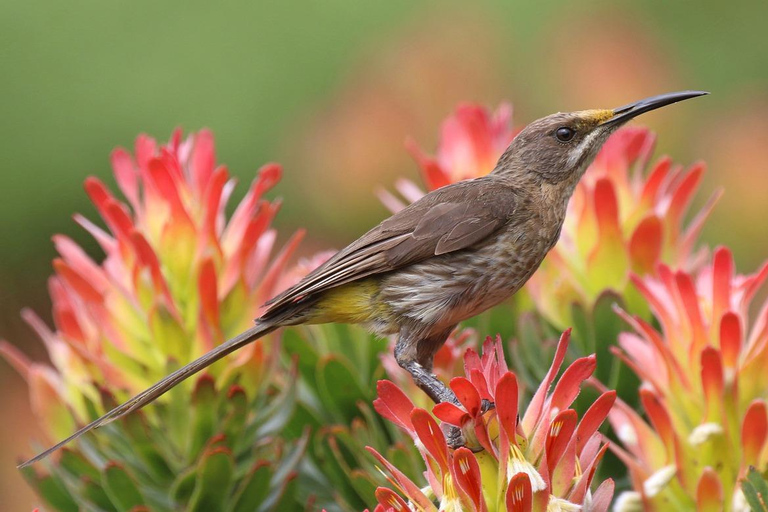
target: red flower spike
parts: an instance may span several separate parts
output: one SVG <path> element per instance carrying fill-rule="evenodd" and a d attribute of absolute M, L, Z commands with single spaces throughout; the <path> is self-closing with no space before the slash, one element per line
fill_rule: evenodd
<path fill-rule="evenodd" d="M 734 268 L 733 259 L 730 250 L 724 247 L 718 247 L 713 254 L 712 271 L 712 284 L 713 288 L 712 297 L 712 318 L 718 318 L 731 308 L 731 283 L 734 273 Z"/>
<path fill-rule="evenodd" d="M 421 168 L 423 179 L 429 190 L 434 190 L 452 183 L 441 168 L 437 161 L 425 155 L 421 150 L 413 139 L 409 138 L 405 142 L 406 149 L 416 161 Z"/>
<path fill-rule="evenodd" d="M 479 393 L 481 398 L 486 400 L 493 401 L 493 398 L 488 388 L 487 382 L 484 376 L 480 370 L 476 368 L 472 368 L 470 371 L 470 379 L 472 383 L 475 387 Z"/>
<path fill-rule="evenodd" d="M 582 469 L 583 472 L 581 476 L 574 486 L 569 496 L 569 499 L 577 503 L 581 503 L 590 487 L 598 466 L 609 446 L 608 444 L 604 444 L 598 452 L 596 456 L 590 461 L 589 465 Z"/>
<path fill-rule="evenodd" d="M 581 384 L 592 375 L 596 367 L 596 358 L 593 354 L 586 357 L 580 358 L 573 362 L 565 371 L 558 382 L 553 393 L 550 408 L 559 411 L 568 408 L 579 394 Z"/>
<path fill-rule="evenodd" d="M 214 263 L 210 258 L 206 258 L 202 263 L 198 280 L 198 290 L 200 301 L 201 312 L 205 323 L 210 330 L 210 335 L 219 334 L 217 333 L 219 322 L 219 300 L 216 271 Z M 205 347 L 208 350 L 213 347 L 213 340 L 210 340 L 210 347 Z"/>
<path fill-rule="evenodd" d="M 103 295 L 96 289 L 92 286 L 88 279 L 74 271 L 67 263 L 57 257 L 53 262 L 53 267 L 60 278 L 71 288 L 75 291 L 83 301 L 97 303 L 103 301 Z"/>
<path fill-rule="evenodd" d="M 85 405 L 106 385 L 129 397 L 152 384 L 156 376 L 165 372 L 169 357 L 182 364 L 181 358 L 198 356 L 202 347 L 183 344 L 221 341 L 222 304 L 227 304 L 227 329 L 249 324 L 266 298 L 259 277 L 266 274 L 274 283 L 283 280 L 284 260 L 269 272 L 271 247 L 277 234 L 268 228 L 276 203 L 264 201 L 261 209 L 269 214 L 244 253 L 238 238 L 224 250 L 223 234 L 229 232 L 225 205 L 234 185 L 224 167 L 215 168 L 213 142 L 209 132 L 192 135 L 182 142 L 178 129 L 163 147 L 147 136 L 137 137 L 135 158 L 119 148 L 110 157 L 117 184 L 127 200 L 120 202 L 100 180 L 90 177 L 84 187 L 106 225 L 105 229 L 79 215 L 74 217 L 97 241 L 107 256 L 96 263 L 67 237 L 53 237 L 61 258 L 54 263 L 57 274 L 48 281 L 57 331 L 51 332 L 39 319 L 28 312 L 24 314 L 50 351 L 52 368 L 26 371 L 34 401 L 46 406 L 35 408 L 42 424 L 69 431 L 73 417 L 82 422 L 88 417 Z M 272 358 L 263 355 L 263 345 L 255 344 L 218 364 L 224 366 L 216 378 L 227 379 L 243 371 L 247 382 L 260 383 Z M 256 186 L 260 194 L 280 177 L 278 166 L 268 166 Z M 240 209 L 241 235 L 254 219 L 255 208 Z M 151 358 L 146 352 L 146 342 L 156 336 L 170 335 L 166 343 L 158 343 Z M 198 308 L 184 312 L 184 322 L 174 304 L 185 303 Z M 47 406 L 50 389 L 61 392 L 54 407 Z M 291 278 L 299 278 L 311 269 L 292 271 Z M 235 301 L 224 302 L 237 284 Z M 69 432 L 51 431 L 58 439 Z M 225 277 L 232 287 L 222 287 Z"/>
<path fill-rule="evenodd" d="M 109 286 L 109 282 L 102 268 L 97 265 L 85 252 L 84 250 L 68 237 L 63 235 L 54 235 L 52 238 L 57 251 L 71 268 L 80 275 L 85 276 L 91 285 L 100 293 L 106 290 Z"/>
<path fill-rule="evenodd" d="M 697 512 L 719 512 L 723 510 L 724 499 L 723 494 L 723 486 L 716 472 L 711 467 L 705 467 L 698 482 L 696 493 L 696 508 Z"/>
<path fill-rule="evenodd" d="M 629 243 L 629 251 L 633 265 L 632 271 L 641 275 L 653 272 L 661 256 L 662 251 L 663 235 L 662 223 L 656 215 L 650 215 L 641 221 L 631 236 Z"/>
<path fill-rule="evenodd" d="M 742 348 L 742 330 L 739 316 L 735 313 L 729 311 L 722 315 L 719 334 L 720 350 L 722 354 L 723 364 L 726 368 L 735 368 L 739 362 L 739 358 Z"/>
<path fill-rule="evenodd" d="M 550 475 L 554 475 L 556 467 L 563 457 L 575 431 L 578 418 L 576 411 L 569 409 L 561 411 L 550 423 L 547 434 L 545 449 L 546 454 L 548 471 Z M 575 464 L 575 453 L 570 461 L 566 461 L 566 463 Z M 566 476 L 569 482 L 572 478 L 572 472 Z"/>
<path fill-rule="evenodd" d="M 155 158 L 150 160 L 148 167 L 149 174 L 161 196 L 171 207 L 171 213 L 175 222 L 182 224 L 191 225 L 193 224 L 179 194 L 178 186 L 172 175 L 167 165 L 160 158 Z"/>
<path fill-rule="evenodd" d="M 569 328 L 560 336 L 557 346 L 553 362 L 544 379 L 531 400 L 522 420 L 522 427 L 527 432 L 532 431 L 536 422 L 540 415 L 549 389 L 555 377 L 559 371 L 566 354 L 570 337 L 571 329 Z"/>
<path fill-rule="evenodd" d="M 432 456 L 439 466 L 443 474 L 447 474 L 449 471 L 448 448 L 443 434 L 440 428 L 436 422 L 426 410 L 419 408 L 415 408 L 411 413 L 411 420 L 418 436 L 428 453 Z"/>
<path fill-rule="evenodd" d="M 668 414 L 656 395 L 645 389 L 641 389 L 640 394 L 641 402 L 655 430 L 659 435 L 666 448 L 668 459 L 673 461 L 677 452 L 677 439 Z"/>
<path fill-rule="evenodd" d="M 701 372 L 702 388 L 704 392 L 707 408 L 705 417 L 707 421 L 715 421 L 720 419 L 720 407 L 722 403 L 724 383 L 723 380 L 723 371 L 720 353 L 712 347 L 706 347 L 701 353 Z"/>
<path fill-rule="evenodd" d="M 592 372 L 594 358 L 584 358 L 569 367 L 551 395 L 549 389 L 565 355 L 568 338 L 567 331 L 560 341 L 555 359 L 548 376 L 550 380 L 542 385 L 528 412 L 539 401 L 539 409 L 532 418 L 533 428 L 526 430 L 519 420 L 517 376 L 506 370 L 500 339 L 488 338 L 484 344 L 482 357 L 468 349 L 464 361 L 466 370 L 477 384 L 467 378 L 454 378 L 450 385 L 469 412 L 453 404 L 444 403 L 434 406 L 433 413 L 446 423 L 463 425 L 465 435 L 485 449 L 475 454 L 464 448 L 449 450 L 435 420 L 423 409 L 414 408 L 409 417 L 415 429 L 417 445 L 428 466 L 425 474 L 430 494 L 443 510 L 460 505 L 470 510 L 486 510 L 484 499 L 495 504 L 508 503 L 512 510 L 545 510 L 551 503 L 560 506 L 587 506 L 586 490 L 590 484 L 597 463 L 607 448 L 596 431 L 615 399 L 615 393 L 605 393 L 588 412 L 580 426 L 576 412 L 567 408 L 557 413 L 556 408 L 563 404 L 570 404 L 575 394 L 570 388 L 574 383 L 577 387 Z M 480 416 L 480 393 L 477 388 L 481 383 L 486 385 L 496 407 Z M 385 402 L 380 397 L 375 406 L 388 418 L 398 417 L 381 405 Z M 572 500 L 572 487 L 580 483 L 582 491 L 578 501 Z M 393 472 L 398 488 L 408 485 Z M 589 439 L 579 440 L 578 431 Z M 512 482 L 508 482 L 508 475 L 514 475 Z M 402 491 L 410 499 L 411 492 Z M 577 468 L 586 468 L 585 475 Z M 562 387 L 563 378 L 568 385 Z"/>
<path fill-rule="evenodd" d="M 615 484 L 613 480 L 609 478 L 601 483 L 593 494 L 590 512 L 607 512 L 613 498 Z"/>
<path fill-rule="evenodd" d="M 588 441 L 604 421 L 614 404 L 616 399 L 616 391 L 612 390 L 603 393 L 589 408 L 583 416 L 578 426 L 576 433 L 576 438 L 577 444 L 575 453 L 580 454 Z"/>
<path fill-rule="evenodd" d="M 470 419 L 470 415 L 464 410 L 452 403 L 448 402 L 442 402 L 435 405 L 432 412 L 436 417 L 442 421 L 458 427 L 463 426 L 466 421 Z"/>
<path fill-rule="evenodd" d="M 742 422 L 741 431 L 741 441 L 743 452 L 742 463 L 742 467 L 759 466 L 759 459 L 763 450 L 768 442 L 768 412 L 765 400 L 758 399 L 753 401 L 749 406 Z"/>
<path fill-rule="evenodd" d="M 477 389 L 469 380 L 463 377 L 455 377 L 450 382 L 450 387 L 453 391 L 459 401 L 464 407 L 472 418 L 475 418 L 479 415 L 481 407 L 481 400 Z"/>
<path fill-rule="evenodd" d="M 133 249 L 136 254 L 141 265 L 149 268 L 155 290 L 160 295 L 164 296 L 168 307 L 175 316 L 179 317 L 174 300 L 171 294 L 166 281 L 163 275 L 157 255 L 147 240 L 139 231 L 134 229 L 130 233 L 130 239 L 132 243 Z"/>
<path fill-rule="evenodd" d="M 212 177 L 205 190 L 203 215 L 202 230 L 207 236 L 207 240 L 201 236 L 201 243 L 204 247 L 205 242 L 212 243 L 217 249 L 221 250 L 218 239 L 217 226 L 217 220 L 220 214 L 220 210 L 222 206 L 221 202 L 223 198 L 223 191 L 228 179 L 228 172 L 226 167 L 220 166 L 213 172 Z"/>
<path fill-rule="evenodd" d="M 415 408 L 412 402 L 396 385 L 389 381 L 380 379 L 377 383 L 377 393 L 378 397 L 373 403 L 375 410 L 383 417 L 389 420 L 410 433 L 415 434 L 415 430 L 409 413 Z"/>
<path fill-rule="evenodd" d="M 410 510 L 406 502 L 396 493 L 388 488 L 378 487 L 375 492 L 375 496 L 380 505 L 382 506 L 384 511 L 407 512 Z"/>
<path fill-rule="evenodd" d="M 379 462 L 385 466 L 387 470 L 394 477 L 397 487 L 413 502 L 423 510 L 427 512 L 437 512 L 437 508 L 432 503 L 411 480 L 407 477 L 374 449 L 370 447 L 365 447 Z"/>
<path fill-rule="evenodd" d="M 679 226 L 682 222 L 682 217 L 688 206 L 698 186 L 705 169 L 705 164 L 700 162 L 692 166 L 688 171 L 672 197 L 666 219 L 674 226 Z"/>
<path fill-rule="evenodd" d="M 190 168 L 192 176 L 192 182 L 195 187 L 198 194 L 202 195 L 210 179 L 211 174 L 214 172 L 215 162 L 215 155 L 214 142 L 212 133 L 208 130 L 203 129 L 199 131 L 196 137 L 191 157 Z"/>
<path fill-rule="evenodd" d="M 666 179 L 672 165 L 672 161 L 670 157 L 661 157 L 651 171 L 644 185 L 641 195 L 640 203 L 648 208 L 654 204 L 659 194 L 659 190 Z"/>
<path fill-rule="evenodd" d="M 508 371 L 499 381 L 496 386 L 495 396 L 497 417 L 501 428 L 505 433 L 510 443 L 516 445 L 517 422 L 519 413 L 518 405 L 519 393 L 518 383 L 515 374 Z"/>
<path fill-rule="evenodd" d="M 610 239 L 621 240 L 621 234 L 619 230 L 619 217 L 618 202 L 613 184 L 608 178 L 602 178 L 597 181 L 595 185 L 594 206 L 599 228 L 604 241 Z"/>
<path fill-rule="evenodd" d="M 675 280 L 682 304 L 687 316 L 689 324 L 692 330 L 693 340 L 691 347 L 692 354 L 698 353 L 706 342 L 706 333 L 703 328 L 704 324 L 698 300 L 696 289 L 690 276 L 682 271 L 675 274 Z"/>
<path fill-rule="evenodd" d="M 512 477 L 509 483 L 505 500 L 507 512 L 531 512 L 533 500 L 530 478 L 524 473 L 518 473 Z"/>
<path fill-rule="evenodd" d="M 453 454 L 453 474 L 456 482 L 461 490 L 469 497 L 476 511 L 483 512 L 487 511 L 487 507 L 482 492 L 482 483 L 480 469 L 474 454 L 468 448 L 460 447 Z"/>
<path fill-rule="evenodd" d="M 96 177 L 88 176 L 84 182 L 84 188 L 100 215 L 106 219 L 106 206 L 107 202 L 114 199 L 113 197 L 104 184 Z"/>

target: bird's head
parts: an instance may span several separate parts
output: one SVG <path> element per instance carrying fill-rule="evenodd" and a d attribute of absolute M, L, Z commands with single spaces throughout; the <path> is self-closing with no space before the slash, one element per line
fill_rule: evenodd
<path fill-rule="evenodd" d="M 499 161 L 494 173 L 516 178 L 529 179 L 562 187 L 570 192 L 586 170 L 610 135 L 631 119 L 646 112 L 687 99 L 707 94 L 702 91 L 683 91 L 651 97 L 613 109 L 599 109 L 553 114 L 535 121 L 530 124 L 517 135 Z"/>

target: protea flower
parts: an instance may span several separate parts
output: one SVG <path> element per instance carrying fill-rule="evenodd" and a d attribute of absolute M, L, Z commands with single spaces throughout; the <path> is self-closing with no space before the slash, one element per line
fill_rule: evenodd
<path fill-rule="evenodd" d="M 624 446 L 615 450 L 628 467 L 635 491 L 621 498 L 619 503 L 641 502 L 649 510 L 749 510 L 738 484 L 752 465 L 764 474 L 768 467 L 768 302 L 763 304 L 753 322 L 748 318 L 753 298 L 768 276 L 768 263 L 753 275 L 736 275 L 730 250 L 722 248 L 715 250 L 712 262 L 695 275 L 661 266 L 656 277 L 632 278 L 650 305 L 661 327 L 660 332 L 641 318 L 621 313 L 636 332 L 621 335 L 617 352 L 644 382 L 639 395 L 650 423 L 646 423 L 636 412 L 622 404 L 610 414 L 610 420 Z"/>
<path fill-rule="evenodd" d="M 455 182 L 488 174 L 494 168 L 496 161 L 510 143 L 515 133 L 511 128 L 512 108 L 510 104 L 502 103 L 494 113 L 479 105 L 471 104 L 462 104 L 457 107 L 454 113 L 443 122 L 437 152 L 434 157 L 426 155 L 411 138 L 405 142 L 407 148 L 419 165 L 423 180 L 430 191 Z M 411 203 L 425 194 L 417 185 L 408 180 L 399 180 L 395 187 Z M 396 212 L 406 205 L 386 190 L 379 190 L 379 197 L 390 210 Z"/>
<path fill-rule="evenodd" d="M 116 181 L 128 203 L 121 201 L 98 179 L 89 177 L 84 185 L 108 230 L 78 215 L 74 219 L 94 237 L 106 254 L 103 263 L 94 261 L 68 237 L 59 234 L 53 239 L 60 256 L 54 262 L 55 275 L 49 281 L 55 327 L 52 331 L 30 310 L 23 315 L 47 346 L 53 366 L 30 361 L 6 343 L 1 348 L 4 355 L 29 382 L 33 409 L 52 442 L 72 432 L 77 424 L 96 418 L 113 404 L 139 391 L 181 365 L 249 326 L 263 302 L 276 292 L 288 259 L 301 237 L 295 235 L 275 258 L 271 256 L 276 235 L 269 227 L 279 205 L 262 197 L 280 178 L 279 165 L 265 165 L 229 221 L 225 217 L 225 204 L 235 185 L 224 166 L 216 166 L 212 134 L 204 130 L 183 140 L 178 130 L 163 147 L 145 135 L 137 138 L 134 156 L 119 148 L 110 157 Z M 269 340 L 261 340 L 212 367 L 209 373 L 159 400 L 159 406 L 128 417 L 81 441 L 78 451 L 66 450 L 56 463 L 47 464 L 52 476 L 40 476 L 32 469 L 26 474 L 54 508 L 119 508 L 146 505 L 155 510 L 204 507 L 208 500 L 226 497 L 236 504 L 242 495 L 264 488 L 276 503 L 297 460 L 290 461 L 277 481 L 269 483 L 276 469 L 271 464 L 281 457 L 281 443 L 264 444 L 286 419 L 274 420 L 275 409 L 292 409 L 292 386 L 275 395 L 264 395 L 276 359 Z"/>
<path fill-rule="evenodd" d="M 390 482 L 395 489 L 379 488 L 376 494 L 382 510 L 461 510 L 484 511 L 507 510 L 579 510 L 606 511 L 613 493 L 613 480 L 605 480 L 593 494 L 590 488 L 596 468 L 607 447 L 598 429 L 614 402 L 615 392 L 609 391 L 601 395 L 578 422 L 577 412 L 569 408 L 579 392 L 582 382 L 592 374 L 595 366 L 594 356 L 579 359 L 569 366 L 555 385 L 555 379 L 566 353 L 569 336 L 568 331 L 561 337 L 551 369 L 524 412 L 518 406 L 519 389 L 516 375 L 507 369 L 500 340 L 486 339 L 482 357 L 472 350 L 467 350 L 464 361 L 466 377 L 455 377 L 450 384 L 462 406 L 442 402 L 433 408 L 434 415 L 445 423 L 460 427 L 470 448 L 450 449 L 438 422 L 424 409 L 415 407 L 403 392 L 389 381 L 381 381 L 378 386 L 379 397 L 374 404 L 377 411 L 409 433 L 425 459 L 427 487 L 421 488 L 408 478 L 393 464 L 373 449 L 369 449 L 391 476 Z M 483 400 L 496 405 L 488 411 Z"/>

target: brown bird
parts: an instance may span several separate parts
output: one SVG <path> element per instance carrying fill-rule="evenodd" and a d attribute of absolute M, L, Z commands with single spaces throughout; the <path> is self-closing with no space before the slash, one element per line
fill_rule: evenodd
<path fill-rule="evenodd" d="M 147 405 L 176 385 L 230 353 L 283 326 L 337 322 L 362 324 L 378 335 L 398 334 L 395 350 L 396 361 L 435 402 L 456 401 L 454 394 L 431 373 L 433 356 L 459 322 L 493 307 L 517 292 L 532 275 L 559 238 L 568 202 L 576 185 L 608 137 L 619 127 L 639 114 L 707 93 L 700 91 L 685 91 L 652 97 L 614 109 L 589 110 L 554 114 L 531 123 L 515 137 L 489 175 L 437 189 L 384 221 L 345 248 L 292 287 L 270 300 L 263 315 L 255 321 L 255 326 L 200 357 L 20 466 L 30 465 L 87 432 Z M 455 443 L 460 443 L 460 434 L 452 432 Z"/>

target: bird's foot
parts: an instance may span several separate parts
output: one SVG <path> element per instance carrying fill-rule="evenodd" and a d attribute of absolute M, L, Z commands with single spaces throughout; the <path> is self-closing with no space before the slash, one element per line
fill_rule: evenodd
<path fill-rule="evenodd" d="M 478 452 L 483 450 L 476 438 L 473 428 L 473 422 L 468 422 L 463 429 L 456 426 L 444 423 L 441 425 L 448 447 L 455 450 L 461 447 L 466 447 L 474 452 Z M 483 398 L 481 408 L 481 415 L 495 408 L 495 403 Z"/>
<path fill-rule="evenodd" d="M 448 447 L 455 450 L 466 445 L 466 442 L 461 428 L 444 423 L 441 426 L 443 430 L 446 440 Z"/>

